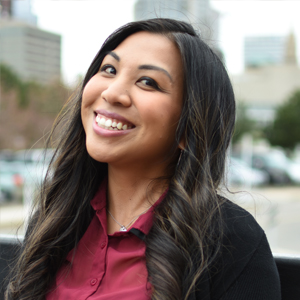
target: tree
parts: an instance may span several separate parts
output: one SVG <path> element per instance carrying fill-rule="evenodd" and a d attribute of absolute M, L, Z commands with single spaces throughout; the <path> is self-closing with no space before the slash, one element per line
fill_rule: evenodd
<path fill-rule="evenodd" d="M 18 75 L 9 67 L 3 64 L 0 64 L 0 83 L 6 93 L 7 92 L 12 90 L 16 90 L 18 95 L 18 104 L 20 108 L 22 108 L 27 107 L 29 102 L 28 93 L 28 85 L 27 83 L 22 81 Z"/>
<path fill-rule="evenodd" d="M 251 133 L 254 129 L 254 121 L 250 120 L 247 115 L 246 110 L 245 104 L 243 102 L 239 102 L 237 106 L 236 120 L 234 133 L 233 138 L 233 143 L 235 143 L 239 141 L 242 136 L 246 133 Z"/>
<path fill-rule="evenodd" d="M 300 142 L 300 90 L 296 90 L 284 104 L 277 109 L 274 121 L 275 122 L 266 129 L 266 137 L 269 141 L 271 145 L 278 146 L 291 150 Z"/>
<path fill-rule="evenodd" d="M 13 70 L 6 66 L 0 64 L 0 98 L 1 102 L 0 113 L 0 149 L 21 149 L 35 147 L 44 147 L 44 142 L 56 116 L 70 95 L 70 89 L 62 82 L 58 80 L 43 84 L 33 81 L 26 81 L 21 79 Z"/>

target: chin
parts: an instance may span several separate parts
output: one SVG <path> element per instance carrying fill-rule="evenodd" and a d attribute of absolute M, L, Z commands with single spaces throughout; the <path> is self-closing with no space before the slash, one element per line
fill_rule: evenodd
<path fill-rule="evenodd" d="M 86 147 L 87 151 L 90 156 L 91 157 L 95 160 L 99 162 L 106 162 L 105 159 L 105 155 L 103 155 L 102 151 L 98 150 L 100 149 L 93 146 L 86 145 Z"/>

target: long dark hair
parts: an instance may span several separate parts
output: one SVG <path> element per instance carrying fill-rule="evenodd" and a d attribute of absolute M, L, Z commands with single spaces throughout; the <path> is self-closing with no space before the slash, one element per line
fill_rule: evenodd
<path fill-rule="evenodd" d="M 189 24 L 169 19 L 152 19 L 127 24 L 116 31 L 107 39 L 91 64 L 80 88 L 67 103 L 57 119 L 49 139 L 49 144 L 54 140 L 55 132 L 59 131 L 55 154 L 49 168 L 47 177 L 42 187 L 36 211 L 30 222 L 20 256 L 7 289 L 6 299 L 43 299 L 55 282 L 55 277 L 70 250 L 75 247 L 86 230 L 93 216 L 90 202 L 103 179 L 107 176 L 107 164 L 95 161 L 88 155 L 85 144 L 85 134 L 81 120 L 81 103 L 83 89 L 92 76 L 96 74 L 106 53 L 116 48 L 122 41 L 135 32 L 144 31 L 165 35 L 178 47 L 182 57 L 184 77 L 184 98 L 182 111 L 176 134 L 176 146 L 183 138 L 185 147 L 174 171 L 169 180 L 169 189 L 165 199 L 155 210 L 153 227 L 146 238 L 146 261 L 149 279 L 153 287 L 151 299 L 186 299 L 195 289 L 197 281 L 201 280 L 201 275 L 208 270 L 222 243 L 222 235 L 221 200 L 216 191 L 224 173 L 226 152 L 232 135 L 235 117 L 235 106 L 233 90 L 225 68 L 219 58 L 201 39 Z"/>

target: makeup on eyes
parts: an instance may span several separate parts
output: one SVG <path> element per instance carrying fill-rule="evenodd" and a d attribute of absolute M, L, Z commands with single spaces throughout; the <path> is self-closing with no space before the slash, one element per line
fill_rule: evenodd
<path fill-rule="evenodd" d="M 147 81 L 148 83 L 149 84 L 144 83 L 144 87 L 145 86 L 148 88 L 154 89 L 158 91 L 165 92 L 167 91 L 159 86 L 158 82 L 152 78 L 148 76 L 143 76 L 137 80 L 137 83 L 142 83 L 143 81 Z M 111 64 L 103 64 L 105 65 L 101 66 L 99 71 L 109 75 L 116 75 L 117 71 L 115 67 Z M 138 70 L 154 70 L 160 71 L 164 69 L 162 69 L 158 67 L 149 65 L 143 65 L 138 67 Z M 113 72 L 109 72 L 109 69 L 113 70 L 111 71 Z"/>
<path fill-rule="evenodd" d="M 143 64 L 138 67 L 139 70 L 151 70 L 158 71 L 164 73 L 170 80 L 172 84 L 174 82 L 172 77 L 168 71 L 161 67 L 149 64 Z M 116 52 L 111 51 L 109 52 L 108 52 L 106 56 L 105 56 L 103 60 L 108 56 L 110 56 L 118 62 L 122 61 L 121 60 L 120 56 L 115 53 Z M 100 68 L 101 70 L 101 67 Z"/>

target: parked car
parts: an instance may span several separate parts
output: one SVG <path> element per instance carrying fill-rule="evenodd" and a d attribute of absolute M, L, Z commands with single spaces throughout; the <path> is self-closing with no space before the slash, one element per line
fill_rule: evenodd
<path fill-rule="evenodd" d="M 264 153 L 257 153 L 253 155 L 252 166 L 256 168 L 264 171 L 268 173 L 270 180 L 270 184 L 300 184 L 300 164 L 291 160 L 285 156 L 283 152 L 279 150 L 274 149 Z"/>
<path fill-rule="evenodd" d="M 47 170 L 48 165 L 43 163 L 39 162 L 26 163 L 21 161 L 0 161 L 0 201 L 9 201 L 16 197 L 15 196 L 18 191 L 20 195 L 20 190 L 24 184 L 37 185 L 41 183 L 44 177 Z"/>
<path fill-rule="evenodd" d="M 231 157 L 228 167 L 228 180 L 229 184 L 237 185 L 256 186 L 268 184 L 269 180 L 269 176 L 266 172 L 253 168 L 243 161 L 239 159 Z"/>
<path fill-rule="evenodd" d="M 17 189 L 23 185 L 24 181 L 24 175 L 25 171 L 24 168 L 24 164 L 18 162 L 14 162 L 0 161 L 0 187 L 1 199 L 2 201 L 11 200 L 13 199 L 13 196 L 16 190 Z"/>

